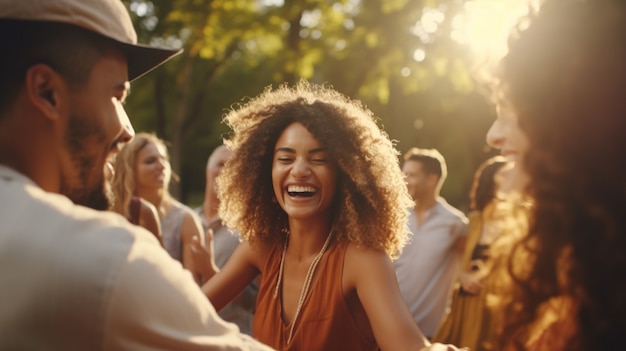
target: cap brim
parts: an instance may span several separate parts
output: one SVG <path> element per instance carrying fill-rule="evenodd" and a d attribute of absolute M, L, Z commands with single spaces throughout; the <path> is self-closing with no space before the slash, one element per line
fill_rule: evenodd
<path fill-rule="evenodd" d="M 173 57 L 181 53 L 183 49 L 174 50 L 151 47 L 139 44 L 134 45 L 125 43 L 118 42 L 126 56 L 128 64 L 128 78 L 130 82 L 144 75 L 167 61 Z"/>

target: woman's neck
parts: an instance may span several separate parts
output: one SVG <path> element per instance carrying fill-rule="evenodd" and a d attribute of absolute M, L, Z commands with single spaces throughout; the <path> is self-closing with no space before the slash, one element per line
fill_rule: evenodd
<path fill-rule="evenodd" d="M 324 244 L 331 230 L 331 223 L 316 221 L 312 223 L 299 221 L 290 220 L 289 234 L 289 238 L 287 250 L 288 254 L 304 259 L 308 257 L 317 255 Z"/>

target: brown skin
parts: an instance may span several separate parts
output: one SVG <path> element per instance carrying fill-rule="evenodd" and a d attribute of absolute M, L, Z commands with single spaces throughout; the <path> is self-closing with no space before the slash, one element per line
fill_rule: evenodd
<path fill-rule="evenodd" d="M 330 210 L 335 193 L 337 167 L 321 144 L 299 122 L 286 127 L 276 144 L 272 173 L 275 194 L 278 202 L 288 216 L 290 235 L 285 257 L 282 290 L 283 318 L 287 324 L 294 318 L 300 294 L 309 266 L 323 246 L 332 225 L 333 216 Z M 367 315 L 379 346 L 384 350 L 419 350 L 428 344 L 403 302 L 396 279 L 394 268 L 388 255 L 382 250 L 359 248 L 353 243 L 349 243 L 346 253 L 342 283 L 345 300 L 353 315 Z M 223 269 L 203 286 L 203 290 L 214 305 L 219 310 L 235 296 L 259 274 L 263 274 L 262 269 L 272 247 L 259 241 L 253 248 L 245 240 L 235 251 Z M 306 184 L 316 189 L 315 195 L 306 199 L 290 197 L 285 189 L 292 184 Z M 360 326 L 363 330 L 368 326 Z"/>
<path fill-rule="evenodd" d="M 57 193 L 62 192 L 75 202 L 82 203 L 86 194 L 104 188 L 104 165 L 109 156 L 118 151 L 117 144 L 130 140 L 133 131 L 127 127 L 129 122 L 121 104 L 125 97 L 129 86 L 126 60 L 122 53 L 113 47 L 94 66 L 84 87 L 73 92 L 63 77 L 47 65 L 41 64 L 33 65 L 26 71 L 25 80 L 13 105 L 7 110 L 0 123 L 0 163 L 14 169 L 30 178 L 44 190 Z M 70 135 L 70 120 L 78 118 L 96 129 L 97 133 L 86 135 Z M 80 151 L 72 149 L 68 146 L 68 140 L 72 137 L 79 141 L 83 147 Z M 90 158 L 90 165 L 77 167 L 77 162 L 84 158 Z"/>

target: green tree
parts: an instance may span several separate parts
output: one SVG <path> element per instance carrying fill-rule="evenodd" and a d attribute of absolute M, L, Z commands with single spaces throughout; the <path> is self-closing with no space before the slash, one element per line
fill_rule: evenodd
<path fill-rule="evenodd" d="M 184 47 L 183 55 L 134 84 L 128 109 L 138 129 L 154 131 L 169 142 L 173 169 L 181 175 L 182 183 L 171 190 L 185 202 L 197 203 L 204 186 L 204 166 L 208 155 L 228 130 L 221 122 L 221 117 L 230 106 L 245 97 L 257 95 L 268 84 L 292 83 L 301 78 L 331 85 L 348 96 L 361 100 L 373 110 L 390 136 L 398 141 L 399 150 L 404 151 L 412 146 L 437 147 L 448 159 L 450 174 L 443 193 L 455 204 L 462 205 L 465 201 L 473 170 L 488 154 L 484 147 L 484 133 L 493 116 L 491 108 L 477 91 L 471 78 L 471 65 L 467 50 L 451 39 L 454 16 L 462 10 L 462 1 L 452 0 L 273 0 L 127 0 L 142 42 Z"/>

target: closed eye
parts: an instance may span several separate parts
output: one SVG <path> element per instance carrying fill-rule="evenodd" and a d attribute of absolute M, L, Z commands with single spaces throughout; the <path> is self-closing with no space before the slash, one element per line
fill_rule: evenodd
<path fill-rule="evenodd" d="M 325 164 L 329 161 L 327 159 L 323 158 L 316 158 L 312 159 L 312 162 L 318 164 Z"/>
<path fill-rule="evenodd" d="M 277 160 L 278 162 L 283 163 L 288 163 L 293 161 L 293 158 L 291 157 L 286 157 L 282 156 L 284 157 L 278 157 Z"/>

